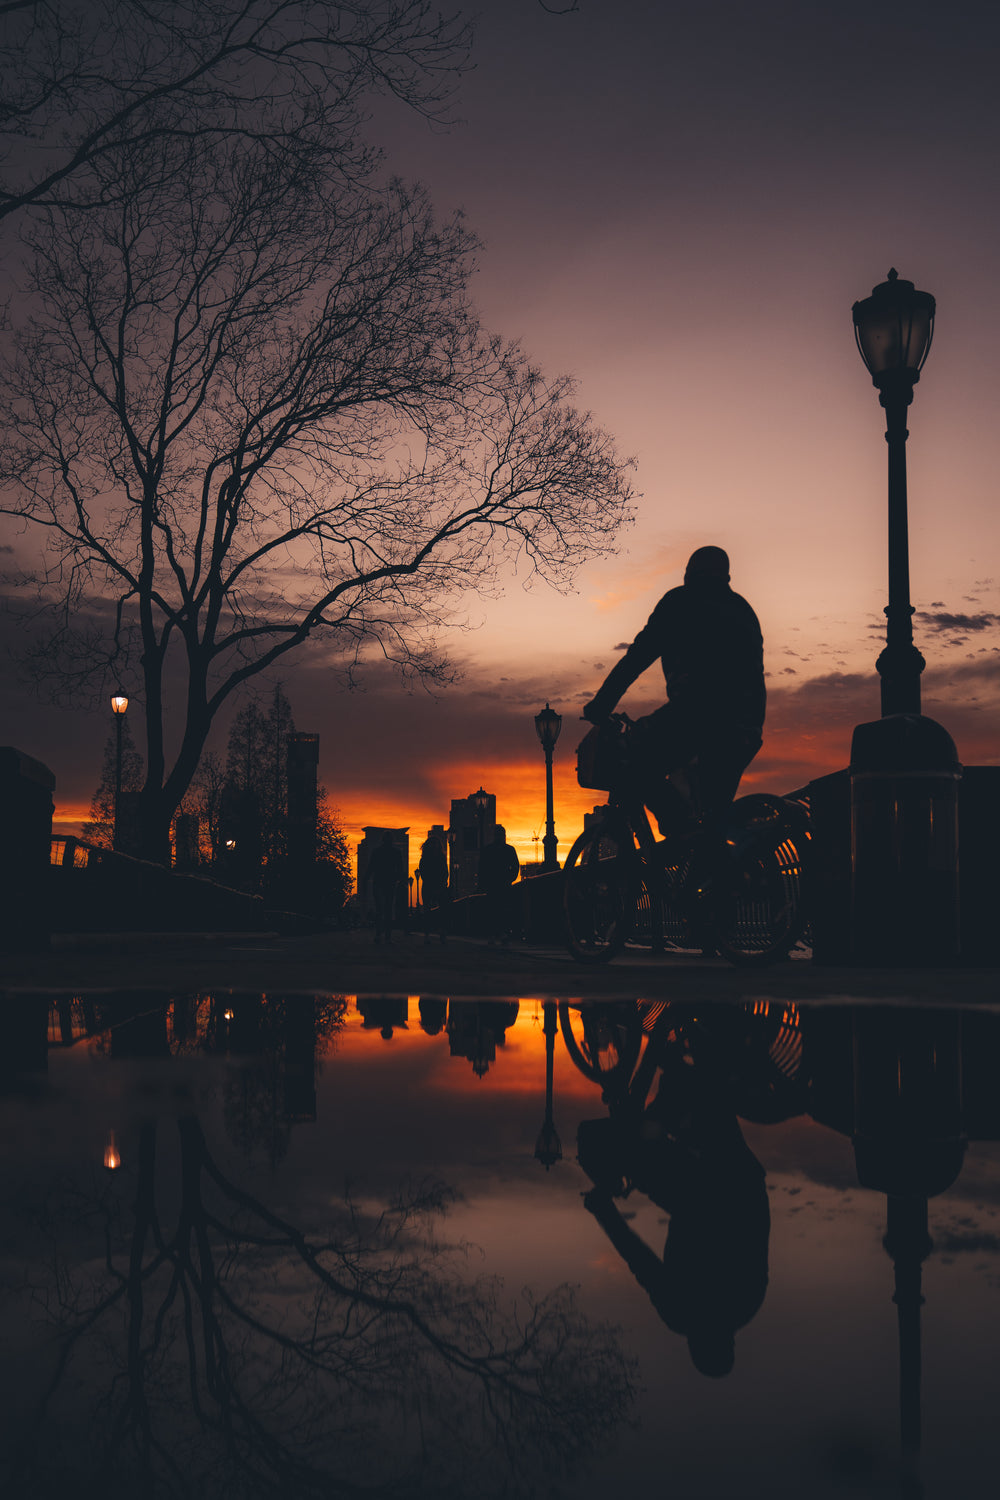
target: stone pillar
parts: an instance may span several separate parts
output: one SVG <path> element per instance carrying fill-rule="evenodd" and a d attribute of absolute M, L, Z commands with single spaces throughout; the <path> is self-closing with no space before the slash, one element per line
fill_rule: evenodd
<path fill-rule="evenodd" d="M 45 765 L 11 746 L 0 747 L 0 815 L 5 834 L 5 852 L 0 864 L 0 947 L 10 951 L 47 947 L 50 927 L 50 900 L 49 879 L 55 776 Z"/>

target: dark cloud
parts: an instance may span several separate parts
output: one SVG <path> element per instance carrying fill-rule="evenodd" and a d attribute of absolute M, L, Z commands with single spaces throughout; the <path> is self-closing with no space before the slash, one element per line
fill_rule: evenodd
<path fill-rule="evenodd" d="M 968 632 L 990 630 L 1000 625 L 1000 615 L 994 613 L 982 612 L 976 614 L 954 613 L 941 608 L 929 611 L 918 611 L 915 617 L 916 621 L 934 631 L 939 632 L 958 630 Z"/>

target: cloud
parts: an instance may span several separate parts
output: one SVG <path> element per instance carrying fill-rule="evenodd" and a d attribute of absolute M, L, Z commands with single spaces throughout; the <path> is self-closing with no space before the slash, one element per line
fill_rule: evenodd
<path fill-rule="evenodd" d="M 594 608 L 600 612 L 611 611 L 655 589 L 662 594 L 667 588 L 680 584 L 688 557 L 693 548 L 686 543 L 663 544 L 645 553 L 638 563 L 629 555 L 609 567 L 602 567 L 596 576 L 599 592 L 592 597 Z"/>
<path fill-rule="evenodd" d="M 935 632 L 954 631 L 974 632 L 994 629 L 1000 625 L 1000 614 L 982 612 L 975 614 L 955 613 L 942 609 L 916 612 L 915 620 Z"/>

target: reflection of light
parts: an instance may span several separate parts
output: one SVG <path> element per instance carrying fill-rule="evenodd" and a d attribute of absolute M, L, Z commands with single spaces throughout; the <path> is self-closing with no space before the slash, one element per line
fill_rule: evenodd
<path fill-rule="evenodd" d="M 121 1156 L 116 1143 L 115 1132 L 112 1128 L 109 1132 L 103 1160 L 104 1167 L 109 1171 L 117 1170 L 121 1165 Z"/>
<path fill-rule="evenodd" d="M 236 840 L 233 838 L 229 838 L 225 840 L 225 847 L 229 850 L 234 850 L 236 846 Z"/>
<path fill-rule="evenodd" d="M 227 1009 L 223 1012 L 225 1021 L 230 1022 L 234 1019 L 234 1011 L 231 1009 Z"/>

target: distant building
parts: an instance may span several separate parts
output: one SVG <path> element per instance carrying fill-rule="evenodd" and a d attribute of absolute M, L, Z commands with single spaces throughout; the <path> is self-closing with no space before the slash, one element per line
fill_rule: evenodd
<path fill-rule="evenodd" d="M 360 910 L 363 915 L 374 911 L 374 901 L 369 874 L 369 866 L 372 854 L 382 843 L 384 834 L 389 833 L 392 837 L 392 844 L 402 853 L 404 873 L 408 874 L 410 866 L 409 853 L 409 827 L 390 829 L 373 825 L 364 827 L 364 837 L 357 847 L 357 891 Z M 408 895 L 408 888 L 404 877 L 399 898 L 399 908 L 405 911 Z"/>
<path fill-rule="evenodd" d="M 448 837 L 451 899 L 457 899 L 475 893 L 480 848 L 493 841 L 496 827 L 496 796 L 488 793 L 484 812 L 480 815 L 472 796 L 452 800 Z"/>

